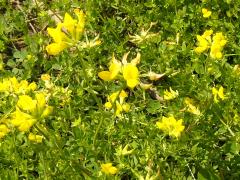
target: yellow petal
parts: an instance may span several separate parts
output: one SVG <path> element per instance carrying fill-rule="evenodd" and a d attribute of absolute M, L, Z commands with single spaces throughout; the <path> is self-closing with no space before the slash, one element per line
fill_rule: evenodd
<path fill-rule="evenodd" d="M 139 83 L 138 79 L 128 79 L 127 82 L 127 86 L 131 88 L 133 88 L 139 84 Z"/>
<path fill-rule="evenodd" d="M 62 23 L 59 23 L 57 27 L 58 28 L 47 28 L 48 33 L 53 39 L 55 43 L 59 43 L 62 42 L 65 38 L 66 40 L 66 35 L 61 31 L 62 25 Z"/>
<path fill-rule="evenodd" d="M 65 13 L 63 25 L 65 29 L 66 27 L 66 29 L 72 36 L 73 38 L 74 36 L 74 29 L 77 22 L 77 21 L 72 18 L 68 13 Z"/>
<path fill-rule="evenodd" d="M 124 65 L 123 70 L 123 76 L 125 80 L 132 79 L 138 79 L 139 73 L 139 72 L 136 66 L 135 66 L 131 64 L 126 64 L 128 65 Z"/>
<path fill-rule="evenodd" d="M 66 48 L 68 46 L 64 43 L 51 43 L 53 44 L 49 44 L 46 48 L 48 54 L 51 55 L 57 55 L 58 54 Z"/>
<path fill-rule="evenodd" d="M 112 76 L 111 72 L 107 71 L 101 71 L 103 72 L 99 72 L 98 75 L 99 77 L 105 81 L 111 81 L 112 80 Z"/>

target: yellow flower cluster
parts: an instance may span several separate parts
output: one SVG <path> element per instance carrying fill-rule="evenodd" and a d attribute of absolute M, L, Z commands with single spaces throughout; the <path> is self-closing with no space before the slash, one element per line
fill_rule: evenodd
<path fill-rule="evenodd" d="M 157 127 L 163 131 L 164 133 L 169 135 L 170 136 L 176 137 L 178 138 L 183 130 L 184 130 L 185 126 L 183 125 L 182 124 L 183 120 L 182 119 L 178 120 L 175 119 L 174 116 L 169 116 L 171 117 L 163 117 L 161 122 L 159 121 L 156 123 Z"/>
<path fill-rule="evenodd" d="M 63 22 L 59 23 L 58 23 L 56 28 L 48 28 L 47 30 L 49 35 L 53 38 L 54 42 L 54 43 L 49 44 L 46 48 L 48 54 L 52 55 L 56 55 L 58 54 L 66 48 L 76 43 L 80 38 L 83 32 L 85 23 L 85 19 L 84 14 L 83 12 L 76 9 L 74 12 L 78 18 L 78 20 L 73 19 L 68 13 L 65 13 L 64 20 Z"/>
<path fill-rule="evenodd" d="M 51 113 L 52 109 L 52 107 L 47 105 L 46 102 L 45 95 L 42 93 L 37 93 L 39 94 L 35 94 L 35 99 L 27 95 L 23 95 L 19 96 L 18 103 L 17 101 L 16 111 L 12 113 L 11 124 L 17 127 L 19 130 L 24 132 L 29 130 L 34 124 L 38 120 L 47 116 Z"/>
<path fill-rule="evenodd" d="M 65 13 L 64 19 L 63 22 L 58 23 L 56 28 L 49 28 L 47 29 L 48 33 L 53 39 L 54 42 L 50 44 L 46 47 L 47 53 L 50 55 L 56 55 L 58 54 L 66 48 L 72 46 L 79 44 L 82 48 L 91 47 L 98 45 L 102 42 L 98 40 L 98 36 L 92 41 L 84 43 L 80 43 L 79 41 L 82 36 L 84 30 L 85 22 L 85 16 L 83 12 L 78 9 L 75 9 L 74 12 L 78 19 L 77 20 L 72 18 L 68 13 Z"/>
<path fill-rule="evenodd" d="M 6 134 L 10 132 L 10 129 L 6 126 L 8 125 L 2 124 L 0 124 L 0 139 L 4 137 Z"/>
<path fill-rule="evenodd" d="M 210 56 L 215 59 L 221 59 L 223 55 L 222 56 L 222 52 L 221 52 L 223 48 L 227 42 L 227 41 L 221 32 L 220 33 L 216 33 L 213 37 L 212 39 L 211 35 L 213 34 L 213 31 L 211 30 L 207 30 L 202 34 L 204 35 L 197 35 L 198 45 L 199 46 L 195 48 L 195 52 L 200 54 L 201 53 L 202 53 L 210 48 Z"/>
<path fill-rule="evenodd" d="M 226 95 L 225 97 L 223 90 L 224 92 L 224 89 L 221 85 L 218 91 L 214 86 L 212 89 L 212 93 L 214 97 L 214 102 L 217 103 L 219 102 L 218 97 L 222 100 L 226 99 Z"/>
<path fill-rule="evenodd" d="M 17 77 L 13 77 L 11 78 L 6 78 L 1 81 L 3 82 L 0 82 L 0 92 L 4 92 L 10 94 L 8 93 L 19 94 L 25 94 L 31 91 L 34 91 L 37 87 L 36 83 L 34 82 L 33 82 L 29 84 L 26 80 L 21 80 L 20 82 L 15 78 Z"/>
<path fill-rule="evenodd" d="M 115 105 L 115 114 L 116 116 L 120 116 L 122 112 L 123 111 L 128 112 L 130 108 L 130 105 L 127 103 L 125 103 L 125 98 L 129 96 L 128 95 L 123 89 L 121 92 L 117 91 L 118 92 L 115 92 L 109 96 L 108 97 L 108 102 L 105 103 L 105 107 L 108 109 L 112 109 Z"/>
<path fill-rule="evenodd" d="M 112 166 L 112 163 L 107 163 L 105 164 L 101 164 L 101 171 L 106 174 L 109 175 L 113 175 L 117 173 L 118 169 L 116 167 Z"/>
<path fill-rule="evenodd" d="M 98 73 L 98 76 L 102 79 L 106 81 L 110 81 L 116 79 L 120 72 L 122 75 L 127 84 L 128 87 L 133 88 L 139 84 L 139 72 L 137 67 L 136 66 L 140 61 L 140 53 L 137 54 L 136 58 L 134 58 L 129 64 L 127 61 L 127 57 L 129 53 L 126 53 L 123 57 L 122 62 L 118 61 L 115 57 L 114 54 L 110 63 L 109 70 L 107 71 L 103 71 Z"/>

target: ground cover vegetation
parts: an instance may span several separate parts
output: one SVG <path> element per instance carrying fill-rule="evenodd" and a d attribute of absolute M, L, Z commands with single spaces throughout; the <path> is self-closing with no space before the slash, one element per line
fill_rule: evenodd
<path fill-rule="evenodd" d="M 43 0 L 32 0 L 18 1 L 0 0 L 0 169 L 0 179 L 138 179 L 143 180 L 166 179 L 196 179 L 203 180 L 240 179 L 240 107 L 240 62 L 239 58 L 240 52 L 240 0 L 199 0 L 195 1 L 187 0 L 99 0 L 77 1 L 59 0 L 55 1 Z"/>

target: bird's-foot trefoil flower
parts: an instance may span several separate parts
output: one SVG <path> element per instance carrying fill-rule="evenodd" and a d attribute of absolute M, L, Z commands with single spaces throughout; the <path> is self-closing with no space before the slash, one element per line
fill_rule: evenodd
<path fill-rule="evenodd" d="M 223 36 L 222 32 L 216 33 L 212 38 L 213 31 L 211 30 L 206 30 L 203 35 L 197 35 L 198 45 L 199 46 L 195 48 L 194 51 L 199 54 L 204 52 L 208 50 L 210 47 L 210 57 L 214 59 L 221 59 L 223 56 L 222 51 L 224 46 L 226 45 L 227 41 L 225 37 Z"/>
<path fill-rule="evenodd" d="M 92 41 L 88 41 L 87 36 L 86 37 L 86 41 L 88 42 L 82 42 L 80 41 L 82 36 L 83 36 L 85 24 L 85 15 L 82 10 L 76 9 L 75 8 L 74 12 L 77 18 L 78 19 L 74 19 L 69 13 L 65 13 L 64 17 L 63 22 L 58 22 L 57 27 L 55 28 L 47 28 L 48 33 L 52 38 L 54 42 L 50 44 L 46 47 L 46 50 L 49 55 L 56 55 L 63 51 L 66 48 L 74 46 L 80 48 L 89 48 L 100 44 L 102 42 L 98 39 L 99 35 Z"/>
<path fill-rule="evenodd" d="M 29 133 L 28 139 L 33 142 L 38 143 L 42 143 L 43 137 L 44 136 L 33 134 L 34 133 Z"/>
<path fill-rule="evenodd" d="M 19 131 L 23 131 L 24 132 L 29 130 L 37 121 L 42 119 L 49 115 L 52 111 L 53 108 L 50 106 L 48 106 L 46 101 L 45 96 L 43 93 L 39 93 L 35 94 L 35 99 L 27 95 L 20 95 L 17 104 L 16 109 L 12 114 L 12 115 L 10 123 L 15 126 L 18 127 Z"/>
<path fill-rule="evenodd" d="M 0 139 L 7 135 L 10 131 L 10 130 L 6 124 L 0 124 Z"/>
<path fill-rule="evenodd" d="M 110 109 L 114 108 L 115 110 L 115 115 L 117 116 L 121 116 L 121 114 L 124 110 L 124 112 L 128 112 L 130 109 L 130 105 L 127 103 L 125 103 L 125 98 L 129 97 L 128 96 L 128 95 L 123 89 L 120 93 L 119 91 L 113 93 L 109 96 L 108 97 L 108 101 L 104 104 L 105 108 Z"/>
<path fill-rule="evenodd" d="M 159 121 L 156 123 L 157 127 L 163 131 L 166 135 L 172 136 L 178 138 L 183 130 L 184 130 L 185 126 L 183 125 L 183 121 L 182 119 L 178 120 L 175 119 L 174 116 L 170 116 L 168 117 L 163 117 L 161 121 Z"/>
<path fill-rule="evenodd" d="M 211 16 L 212 12 L 205 8 L 202 8 L 202 13 L 204 18 L 209 18 Z"/>
<path fill-rule="evenodd" d="M 193 114 L 198 116 L 202 114 L 201 113 L 198 107 L 194 106 L 193 104 L 193 100 L 189 98 L 185 98 L 184 103 L 187 105 L 186 110 L 187 111 Z"/>
<path fill-rule="evenodd" d="M 117 173 L 118 169 L 116 167 L 112 166 L 112 163 L 104 163 L 106 164 L 101 164 L 101 171 L 107 175 L 113 175 Z"/>
<path fill-rule="evenodd" d="M 200 36 L 201 35 L 197 35 L 198 45 L 199 46 L 195 48 L 194 51 L 199 54 L 202 53 L 210 48 L 211 44 L 211 36 L 213 32 L 211 29 L 209 30 L 207 30 Z"/>
<path fill-rule="evenodd" d="M 137 54 L 136 58 L 132 59 L 131 62 L 127 62 L 127 59 L 129 52 L 123 55 L 122 62 L 121 62 L 116 59 L 114 54 L 110 63 L 109 70 L 107 71 L 102 71 L 98 73 L 98 76 L 105 81 L 110 81 L 116 79 L 118 78 L 116 77 L 123 77 L 123 78 L 126 82 L 127 86 L 133 89 L 135 87 L 139 84 L 139 72 L 137 67 L 136 66 L 140 61 L 140 53 Z"/>
<path fill-rule="evenodd" d="M 212 93 L 214 97 L 214 102 L 217 103 L 219 102 L 219 98 L 222 100 L 226 99 L 226 95 L 225 97 L 223 90 L 224 92 L 224 89 L 221 85 L 217 91 L 217 88 L 213 87 L 212 89 Z"/>
<path fill-rule="evenodd" d="M 171 100 L 176 98 L 179 94 L 177 90 L 176 91 L 172 90 L 171 86 L 169 90 L 164 90 L 164 100 Z"/>

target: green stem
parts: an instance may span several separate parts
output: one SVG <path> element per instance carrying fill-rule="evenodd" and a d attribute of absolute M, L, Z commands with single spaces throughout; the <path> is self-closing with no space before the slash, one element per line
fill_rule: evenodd
<path fill-rule="evenodd" d="M 36 124 L 34 126 L 38 131 L 39 132 L 49 141 L 50 138 L 48 136 L 48 134 L 47 136 L 43 129 Z"/>

